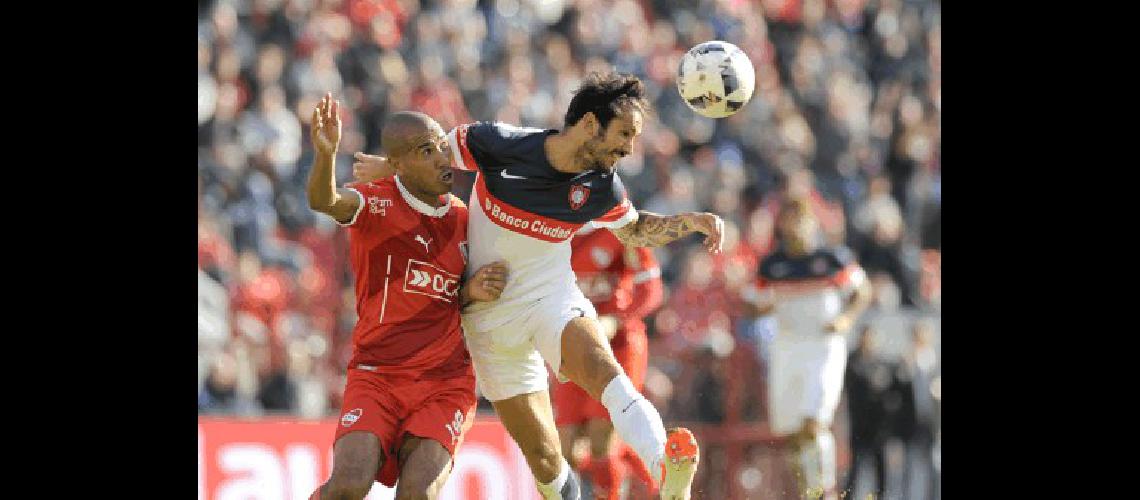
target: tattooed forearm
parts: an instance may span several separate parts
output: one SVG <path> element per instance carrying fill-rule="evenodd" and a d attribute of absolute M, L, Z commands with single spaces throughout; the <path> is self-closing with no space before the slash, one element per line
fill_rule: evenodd
<path fill-rule="evenodd" d="M 669 216 L 664 216 L 644 211 L 638 211 L 639 217 L 637 222 L 613 231 L 614 233 L 624 245 L 632 247 L 659 247 L 693 233 L 696 229 L 691 220 L 690 214 L 681 214 Z"/>

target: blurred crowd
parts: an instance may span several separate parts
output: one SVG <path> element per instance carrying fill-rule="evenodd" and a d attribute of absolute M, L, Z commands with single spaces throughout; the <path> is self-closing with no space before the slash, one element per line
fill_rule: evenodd
<path fill-rule="evenodd" d="M 650 320 L 651 367 L 647 389 L 667 420 L 723 421 L 724 360 L 745 348 L 762 354 L 753 360 L 763 369 L 763 345 L 772 325 L 743 316 L 740 289 L 755 276 L 757 264 L 775 245 L 772 225 L 784 199 L 809 196 L 829 242 L 852 247 L 875 287 L 875 312 L 940 308 L 940 2 L 903 0 L 221 0 L 198 2 L 198 408 L 200 413 L 329 415 L 339 407 L 355 311 L 345 232 L 307 207 L 303 190 L 313 155 L 307 137 L 309 116 L 326 90 L 341 100 L 344 128 L 336 172 L 340 183 L 350 181 L 353 151 L 378 152 L 382 119 L 393 111 L 415 109 L 435 117 L 445 128 L 476 120 L 497 120 L 532 127 L 559 128 L 572 91 L 586 72 L 616 69 L 645 79 L 655 109 L 633 154 L 621 161 L 619 171 L 637 207 L 660 213 L 707 209 L 726 219 L 725 253 L 713 256 L 700 250 L 696 236 L 658 250 L 667 292 L 665 304 Z M 736 44 L 749 55 L 758 72 L 753 100 L 733 117 L 716 121 L 695 115 L 677 96 L 674 77 L 680 56 L 691 46 L 714 38 Z M 466 200 L 472 177 L 457 175 L 456 192 Z M 762 420 L 762 393 L 745 411 Z"/>
<path fill-rule="evenodd" d="M 862 327 L 846 367 L 844 387 L 848 412 L 849 440 L 852 462 L 844 488 L 855 498 L 863 498 L 865 493 L 877 498 L 933 499 L 937 496 L 940 464 L 936 462 L 936 443 L 940 441 L 941 371 L 936 345 L 934 325 L 928 319 L 913 323 L 908 350 L 898 360 L 885 357 L 882 352 L 883 332 L 870 325 Z M 901 459 L 890 460 L 892 444 L 902 449 Z"/>

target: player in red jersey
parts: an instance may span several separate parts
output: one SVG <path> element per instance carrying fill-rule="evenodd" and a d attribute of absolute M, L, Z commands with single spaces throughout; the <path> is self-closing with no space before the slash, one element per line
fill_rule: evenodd
<path fill-rule="evenodd" d="M 626 248 L 612 232 L 595 230 L 590 226 L 584 226 L 573 239 L 571 263 L 580 289 L 596 308 L 603 331 L 609 339 L 616 359 L 624 369 L 638 391 L 643 390 L 647 364 L 647 338 L 644 318 L 661 305 L 663 292 L 660 269 L 651 248 Z M 626 444 L 614 442 L 614 429 L 606 409 L 574 383 L 557 384 L 553 390 L 552 399 L 563 455 L 593 484 L 595 498 L 616 500 L 627 469 L 631 469 L 645 485 L 651 495 L 656 496 L 656 487 L 646 466 Z M 572 449 L 582 436 L 589 436 L 590 453 L 589 458 L 574 464 Z"/>
<path fill-rule="evenodd" d="M 460 305 L 497 299 L 505 283 L 505 268 L 500 262 L 484 266 L 465 284 L 467 207 L 450 193 L 452 176 L 443 129 L 431 118 L 420 113 L 404 112 L 393 115 L 383 129 L 382 143 L 395 176 L 336 189 L 333 164 L 340 137 L 339 104 L 326 95 L 313 113 L 311 132 L 316 154 L 308 185 L 309 207 L 332 217 L 349 230 L 351 264 L 355 273 L 358 321 L 353 333 L 353 349 L 341 417 L 335 434 L 334 467 L 330 478 L 310 499 L 364 499 L 375 480 L 392 487 L 399 480 L 396 498 L 436 498 L 450 471 L 453 456 L 470 424 L 476 404 L 475 377 L 460 327 Z"/>

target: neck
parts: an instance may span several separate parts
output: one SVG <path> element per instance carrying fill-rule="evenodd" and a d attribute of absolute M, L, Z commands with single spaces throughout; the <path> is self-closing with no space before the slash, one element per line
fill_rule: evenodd
<path fill-rule="evenodd" d="M 581 156 L 576 154 L 580 148 L 581 143 L 570 136 L 568 130 L 563 130 L 557 134 L 547 137 L 544 147 L 548 159 L 555 170 L 566 173 L 579 173 L 587 170 L 586 164 L 582 160 Z"/>
<path fill-rule="evenodd" d="M 443 205 L 443 201 L 440 199 L 440 195 L 431 194 L 414 185 L 405 182 L 401 177 L 400 181 L 406 190 L 415 198 L 434 208 L 438 208 Z"/>
<path fill-rule="evenodd" d="M 443 205 L 440 195 L 429 194 L 429 193 L 410 187 L 408 187 L 409 192 L 416 198 L 421 201 L 434 208 L 437 208 Z"/>

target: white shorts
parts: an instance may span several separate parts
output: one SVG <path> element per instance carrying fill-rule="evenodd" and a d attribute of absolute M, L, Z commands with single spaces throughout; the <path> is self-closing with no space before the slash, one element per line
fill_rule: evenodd
<path fill-rule="evenodd" d="M 843 336 L 837 335 L 818 340 L 781 341 L 778 336 L 771 346 L 771 361 L 768 373 L 768 391 L 770 426 L 772 432 L 778 436 L 785 436 L 801 430 L 805 418 L 813 418 L 825 427 L 830 425 L 839 402 L 842 389 L 847 353 L 846 341 Z"/>
<path fill-rule="evenodd" d="M 570 285 L 558 293 L 542 298 L 502 325 L 483 331 L 472 329 L 470 321 L 464 320 L 465 339 L 472 358 L 479 388 L 484 397 L 493 402 L 520 395 L 548 389 L 548 373 L 543 363 L 544 358 L 555 374 L 559 373 L 561 358 L 561 338 L 564 327 L 571 319 L 583 316 L 597 319 L 596 311 L 577 286 Z"/>

